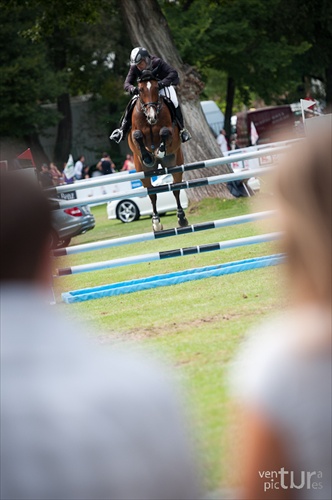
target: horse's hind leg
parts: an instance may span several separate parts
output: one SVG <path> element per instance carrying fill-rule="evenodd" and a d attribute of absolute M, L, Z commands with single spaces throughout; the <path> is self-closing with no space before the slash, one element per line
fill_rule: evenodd
<path fill-rule="evenodd" d="M 177 206 L 177 211 L 178 223 L 180 227 L 184 227 L 188 226 L 188 221 L 185 215 L 185 213 L 181 205 L 180 196 L 180 190 L 178 191 L 173 191 L 174 196 L 176 200 Z M 173 181 L 174 183 L 178 183 L 182 181 L 182 173 L 180 172 L 178 173 L 174 173 L 173 176 Z M 182 153 L 180 159 L 178 154 L 178 158 L 177 165 L 181 165 L 183 162 L 183 158 Z"/>
<path fill-rule="evenodd" d="M 150 195 L 150 199 L 152 204 L 153 211 L 152 218 L 152 223 L 153 231 L 158 231 L 163 230 L 163 226 L 161 223 L 159 215 L 157 211 L 157 195 Z"/>
<path fill-rule="evenodd" d="M 155 194 L 151 194 L 153 195 L 149 195 L 151 201 L 153 213 L 152 216 L 152 223 L 153 231 L 159 231 L 163 229 L 157 209 L 157 195 Z M 142 179 L 142 183 L 145 188 L 148 188 L 152 186 L 150 177 L 145 179 Z"/>
<path fill-rule="evenodd" d="M 180 198 L 180 191 L 174 191 L 173 193 L 175 197 L 177 205 L 177 211 L 178 223 L 180 227 L 184 227 L 188 226 L 188 221 L 186 217 L 185 213 L 181 205 Z"/>

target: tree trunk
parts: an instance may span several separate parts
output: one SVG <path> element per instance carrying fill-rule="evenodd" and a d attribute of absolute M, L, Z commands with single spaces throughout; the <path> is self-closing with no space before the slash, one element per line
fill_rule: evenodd
<path fill-rule="evenodd" d="M 67 92 L 58 97 L 57 102 L 58 110 L 63 117 L 60 121 L 58 125 L 56 141 L 54 151 L 54 162 L 62 166 L 65 161 L 66 163 L 71 152 L 72 142 L 72 117 L 70 101 L 70 96 Z"/>
<path fill-rule="evenodd" d="M 177 69 L 180 79 L 180 83 L 177 87 L 177 92 L 182 108 L 186 126 L 192 135 L 192 140 L 183 145 L 185 162 L 195 162 L 223 156 L 220 149 L 206 121 L 199 102 L 199 97 L 204 85 L 195 69 L 183 63 L 173 41 L 167 21 L 162 13 L 157 0 L 119 0 L 124 21 L 133 46 L 145 46 L 150 53 L 160 57 Z M 233 197 L 224 183 L 212 186 L 203 187 L 187 190 L 189 200 L 198 201 L 207 197 L 216 197 L 229 198 Z M 186 172 L 185 179 L 191 179 L 219 175 L 230 171 L 227 165 Z"/>
<path fill-rule="evenodd" d="M 230 141 L 231 131 L 231 119 L 233 111 L 233 107 L 235 91 L 235 82 L 233 78 L 234 77 L 228 76 L 227 83 L 227 91 L 226 104 L 225 119 L 225 123 L 224 127 L 226 132 L 226 134 L 228 141 Z"/>
<path fill-rule="evenodd" d="M 57 98 L 57 109 L 61 117 L 62 117 L 58 123 L 57 134 L 54 150 L 54 156 L 53 161 L 62 166 L 68 159 L 72 146 L 72 117 L 70 100 L 70 96 L 69 92 L 65 92 Z M 55 25 L 52 39 L 49 46 L 51 59 L 56 72 L 60 72 L 66 69 L 67 65 L 67 57 L 68 31 Z"/>
<path fill-rule="evenodd" d="M 332 59 L 329 66 L 326 70 L 326 112 L 328 113 L 332 113 Z"/>

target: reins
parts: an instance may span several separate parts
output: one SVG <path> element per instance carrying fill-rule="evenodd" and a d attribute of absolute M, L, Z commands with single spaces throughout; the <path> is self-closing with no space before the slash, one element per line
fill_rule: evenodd
<path fill-rule="evenodd" d="M 147 114 L 147 110 L 150 106 L 151 107 L 155 109 L 156 117 L 157 118 L 159 114 L 160 110 L 162 106 L 162 100 L 158 90 L 158 99 L 155 101 L 144 103 L 140 95 L 139 94 L 139 99 L 141 110 L 144 114 L 148 121 L 149 122 Z M 156 80 L 156 78 L 154 78 L 153 72 L 149 71 L 147 71 L 142 77 L 137 80 L 140 82 L 146 82 L 152 80 Z"/>
<path fill-rule="evenodd" d="M 156 114 L 158 115 L 162 106 L 162 101 L 159 95 L 158 97 L 158 101 L 148 102 L 149 103 L 144 103 L 140 97 L 139 98 L 140 106 L 141 104 L 141 109 L 145 115 L 146 117 L 146 109 L 151 106 L 152 108 L 153 106 L 156 110 Z"/>

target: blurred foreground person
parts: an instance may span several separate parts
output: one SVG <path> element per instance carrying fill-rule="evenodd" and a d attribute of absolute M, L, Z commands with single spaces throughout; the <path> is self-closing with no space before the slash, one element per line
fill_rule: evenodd
<path fill-rule="evenodd" d="M 159 366 L 134 354 L 115 352 L 97 345 L 58 311 L 59 306 L 49 306 L 49 279 L 51 274 L 50 247 L 51 218 L 48 203 L 37 184 L 18 175 L 1 173 L 1 276 L 1 500 L 32 499 L 188 499 L 197 498 L 192 458 L 184 432 L 184 425 L 174 393 Z"/>
<path fill-rule="evenodd" d="M 311 135 L 297 146 L 285 163 L 277 168 L 275 188 L 280 217 L 279 221 L 285 236 L 281 243 L 286 254 L 286 268 L 289 285 L 287 295 L 289 306 L 279 318 L 271 319 L 253 332 L 246 341 L 233 367 L 232 377 L 233 389 L 242 419 L 241 429 L 243 433 L 236 467 L 240 480 L 240 498 L 251 499 L 331 499 L 331 428 L 332 424 L 331 407 L 331 199 L 331 154 L 331 131 L 326 131 Z"/>

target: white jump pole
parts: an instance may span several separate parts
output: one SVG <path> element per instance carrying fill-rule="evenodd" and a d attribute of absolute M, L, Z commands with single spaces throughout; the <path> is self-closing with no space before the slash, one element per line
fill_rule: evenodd
<path fill-rule="evenodd" d="M 257 222 L 257 221 L 272 217 L 276 214 L 276 211 L 270 211 L 260 212 L 252 214 L 217 220 L 209 222 L 195 224 L 180 228 L 176 228 L 154 232 L 140 234 L 119 238 L 110 239 L 106 240 L 57 249 L 53 251 L 53 256 L 58 257 L 92 251 L 124 245 L 159 239 L 207 230 L 214 229 L 251 222 Z"/>
<path fill-rule="evenodd" d="M 215 243 L 172 250 L 123 258 L 104 261 L 88 264 L 56 269 L 56 276 L 63 276 L 118 267 L 134 264 L 149 262 L 171 258 L 208 252 L 213 251 L 226 249 L 273 241 L 281 237 L 281 233 L 275 232 L 256 236 L 236 239 Z"/>
<path fill-rule="evenodd" d="M 46 189 L 45 192 L 51 197 L 53 197 L 60 193 L 106 185 L 111 184 L 132 181 L 166 174 L 170 174 L 204 168 L 213 167 L 258 157 L 285 152 L 290 148 L 289 144 L 284 146 L 274 147 L 256 151 L 230 155 L 223 157 L 171 167 L 168 168 L 164 167 L 146 172 L 137 172 L 130 174 L 126 173 L 122 174 L 110 174 L 94 179 L 82 180 L 70 185 L 63 185 Z"/>
<path fill-rule="evenodd" d="M 183 189 L 189 189 L 207 185 L 211 185 L 231 182 L 237 180 L 242 180 L 254 177 L 258 177 L 273 171 L 274 167 L 263 167 L 265 168 L 255 169 L 249 171 L 227 174 L 199 179 L 195 179 L 178 183 L 160 185 L 149 188 L 138 188 L 127 192 L 123 192 L 101 195 L 93 198 L 93 203 L 102 203 L 114 200 L 118 200 L 136 197 L 144 197 L 152 194 L 156 194 L 171 191 L 177 191 Z M 91 204 L 91 198 L 78 199 L 72 200 L 60 200 L 51 198 L 50 201 L 52 209 L 65 209 L 80 206 Z"/>

